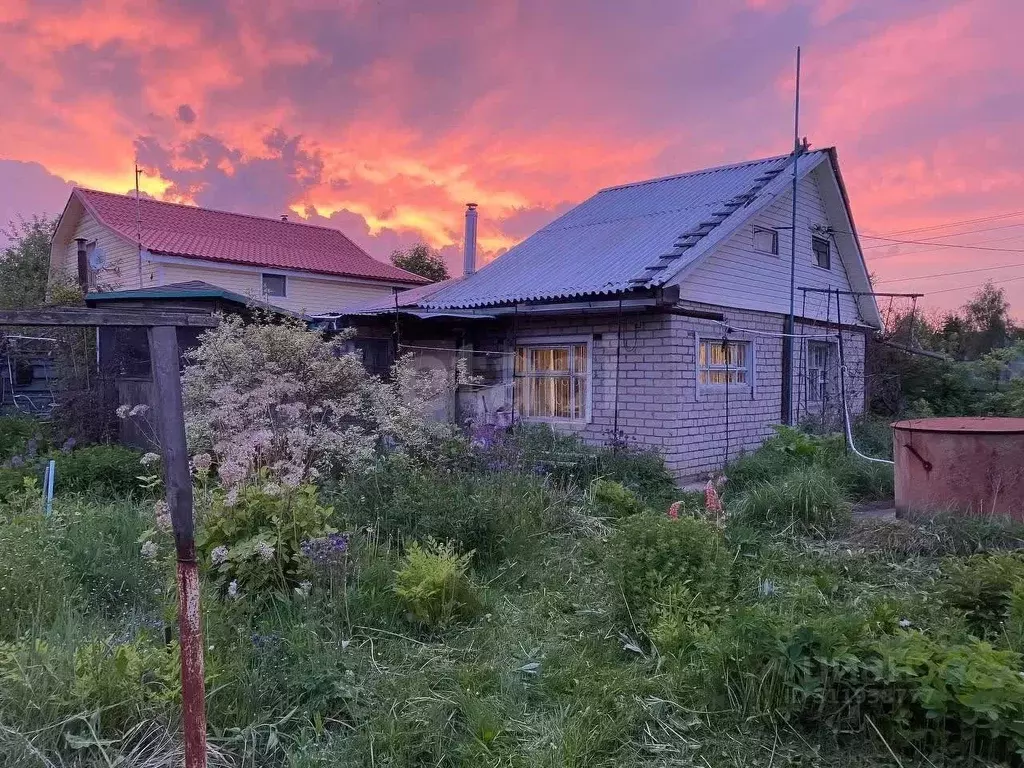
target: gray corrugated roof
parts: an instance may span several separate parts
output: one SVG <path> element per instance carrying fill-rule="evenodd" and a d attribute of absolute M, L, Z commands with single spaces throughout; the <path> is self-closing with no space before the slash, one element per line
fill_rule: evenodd
<path fill-rule="evenodd" d="M 775 196 L 785 184 L 782 172 L 791 166 L 791 154 L 603 189 L 468 278 L 443 286 L 419 299 L 418 306 L 435 309 L 486 306 L 511 302 L 565 298 L 591 294 L 607 294 L 660 285 L 682 267 L 696 259 L 735 219 L 745 219 L 751 206 L 766 196 Z M 807 172 L 827 156 L 825 149 L 801 156 L 799 171 Z"/>

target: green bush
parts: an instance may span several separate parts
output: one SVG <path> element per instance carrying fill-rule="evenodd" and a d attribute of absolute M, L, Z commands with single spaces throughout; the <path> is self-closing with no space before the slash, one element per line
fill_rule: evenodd
<path fill-rule="evenodd" d="M 741 497 L 734 508 L 736 522 L 747 525 L 774 528 L 793 526 L 801 531 L 828 531 L 849 520 L 850 506 L 845 499 L 843 491 L 833 476 L 821 467 L 798 467 L 772 481 L 763 481 L 752 486 Z"/>
<path fill-rule="evenodd" d="M 618 519 L 644 512 L 644 506 L 635 493 L 624 486 L 620 483 L 604 479 L 595 481 L 591 488 L 594 512 L 601 517 Z"/>
<path fill-rule="evenodd" d="M 408 547 L 401 568 L 396 572 L 394 590 L 412 620 L 431 630 L 444 628 L 456 620 L 471 618 L 480 610 L 479 591 L 467 572 L 473 553 L 457 554 L 453 543 L 438 543 L 429 541 L 425 546 L 413 541 Z"/>
<path fill-rule="evenodd" d="M 690 611 L 710 610 L 722 603 L 728 594 L 731 559 L 719 529 L 705 522 L 692 518 L 671 519 L 651 514 L 641 514 L 625 519 L 611 542 L 608 562 L 610 573 L 624 600 L 626 616 L 650 624 L 660 617 L 665 621 L 666 607 L 673 611 L 670 621 L 679 615 L 677 609 L 687 605 Z"/>
<path fill-rule="evenodd" d="M 0 467 L 0 504 L 24 491 L 26 479 L 36 478 L 39 474 L 34 466 L 23 466 L 19 467 Z"/>
<path fill-rule="evenodd" d="M 209 565 L 219 589 L 235 594 L 239 590 L 258 596 L 289 594 L 303 579 L 311 564 L 303 552 L 303 544 L 335 533 L 327 524 L 334 510 L 321 504 L 316 486 L 306 484 L 293 489 L 268 484 L 264 485 L 251 484 L 236 492 L 217 492 L 197 537 L 197 546 Z"/>
<path fill-rule="evenodd" d="M 145 467 L 140 464 L 141 452 L 118 445 L 94 445 L 74 449 L 68 453 L 56 455 L 55 494 L 72 493 L 87 493 L 112 497 L 123 497 L 140 493 L 141 487 L 140 476 L 159 473 L 158 464 Z"/>
<path fill-rule="evenodd" d="M 978 554 L 965 559 L 949 559 L 943 562 L 941 580 L 939 586 L 940 595 L 946 605 L 965 614 L 972 629 L 983 637 L 991 637 L 1002 632 L 1010 613 L 1012 593 L 1024 584 L 1024 554 L 1011 553 Z"/>
<path fill-rule="evenodd" d="M 400 457 L 391 457 L 372 472 L 351 481 L 342 488 L 336 505 L 343 520 L 354 526 L 368 526 L 397 540 L 432 538 L 439 541 L 455 541 L 462 551 L 474 550 L 479 562 L 494 562 L 528 550 L 537 535 L 559 522 L 551 517 L 558 510 L 553 493 L 538 474 L 450 471 L 417 466 Z"/>

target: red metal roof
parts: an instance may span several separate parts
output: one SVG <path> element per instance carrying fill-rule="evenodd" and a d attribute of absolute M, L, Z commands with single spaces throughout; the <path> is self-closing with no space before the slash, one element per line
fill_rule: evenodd
<path fill-rule="evenodd" d="M 141 218 L 141 241 L 143 247 L 153 253 L 263 267 L 294 270 L 418 285 L 429 283 L 427 279 L 374 259 L 338 230 L 308 224 L 220 211 L 143 198 L 138 201 L 133 197 L 76 187 L 73 193 L 98 220 L 132 242 L 137 241 L 138 219 Z"/>

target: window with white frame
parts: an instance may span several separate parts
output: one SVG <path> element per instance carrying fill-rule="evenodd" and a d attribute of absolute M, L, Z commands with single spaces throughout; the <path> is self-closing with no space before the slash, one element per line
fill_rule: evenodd
<path fill-rule="evenodd" d="M 830 394 L 830 372 L 833 360 L 833 346 L 830 342 L 814 341 L 807 341 L 806 371 L 807 389 L 807 401 L 813 403 L 828 402 Z"/>
<path fill-rule="evenodd" d="M 587 420 L 589 411 L 590 350 L 587 342 L 528 344 L 516 346 L 515 355 L 515 393 L 516 407 L 520 416 L 528 419 L 582 421 Z"/>
<path fill-rule="evenodd" d="M 812 250 L 816 266 L 825 269 L 831 269 L 831 264 L 830 241 L 824 237 L 812 236 Z"/>
<path fill-rule="evenodd" d="M 753 231 L 753 250 L 763 253 L 774 255 L 778 255 L 778 233 L 773 229 L 754 226 Z"/>
<path fill-rule="evenodd" d="M 287 293 L 287 279 L 285 275 L 277 274 L 264 273 L 261 275 L 262 281 L 262 292 L 265 297 L 286 297 Z"/>
<path fill-rule="evenodd" d="M 752 382 L 751 361 L 751 342 L 744 341 L 717 339 L 701 339 L 699 343 L 698 382 L 702 386 L 746 385 Z"/>

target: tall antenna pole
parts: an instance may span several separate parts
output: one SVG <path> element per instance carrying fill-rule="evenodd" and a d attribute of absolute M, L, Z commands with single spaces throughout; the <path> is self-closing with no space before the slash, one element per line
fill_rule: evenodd
<path fill-rule="evenodd" d="M 802 148 L 799 136 L 800 76 L 801 50 L 799 45 L 796 50 L 796 70 L 792 188 L 790 281 L 789 290 L 789 310 L 784 327 L 782 368 L 783 376 L 782 405 L 782 421 L 788 425 L 794 425 L 793 398 L 793 340 L 795 329 L 795 301 L 797 221 L 798 163 Z"/>
<path fill-rule="evenodd" d="M 136 232 L 137 236 L 137 258 L 138 286 L 141 290 L 143 286 L 142 247 L 141 233 L 142 225 L 139 182 L 141 172 L 136 157 L 134 168 L 135 178 L 136 221 L 137 228 Z"/>

